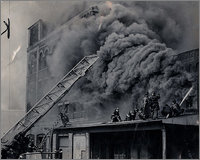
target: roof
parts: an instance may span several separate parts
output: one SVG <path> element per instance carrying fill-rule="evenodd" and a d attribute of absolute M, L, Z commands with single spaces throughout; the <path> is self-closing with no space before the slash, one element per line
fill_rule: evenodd
<path fill-rule="evenodd" d="M 73 125 L 75 124 L 68 125 L 70 126 L 56 128 L 55 131 L 62 130 L 66 130 L 66 129 L 70 131 L 83 130 L 97 131 L 98 128 L 101 128 L 108 131 L 109 130 L 111 129 L 113 131 L 118 128 L 119 131 L 119 127 L 121 131 L 126 130 L 136 130 L 134 129 L 141 130 L 145 130 L 150 129 L 155 130 L 159 129 L 164 125 L 177 125 L 198 126 L 199 124 L 199 115 L 190 114 L 188 115 L 183 115 L 178 117 L 174 117 L 166 119 L 161 119 L 151 120 L 153 119 L 143 120 L 126 121 L 118 122 L 105 122 L 95 123 L 81 124 Z"/>
<path fill-rule="evenodd" d="M 27 29 L 29 30 L 35 26 L 36 25 L 40 23 L 41 21 L 41 23 L 44 22 L 40 19 L 37 21 Z"/>
<path fill-rule="evenodd" d="M 193 52 L 196 53 L 197 57 L 199 55 L 198 52 L 199 52 L 199 48 L 194 48 L 196 49 L 193 49 L 181 52 L 175 55 L 176 56 L 178 56 L 186 54 Z"/>

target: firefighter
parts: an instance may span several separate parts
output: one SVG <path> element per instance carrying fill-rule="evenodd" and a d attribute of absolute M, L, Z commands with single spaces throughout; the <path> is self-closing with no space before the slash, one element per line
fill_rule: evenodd
<path fill-rule="evenodd" d="M 153 92 L 151 97 L 150 98 L 151 103 L 150 101 L 151 105 L 151 115 L 152 119 L 157 119 L 158 117 L 159 106 L 158 99 L 160 99 L 160 95 L 158 94 L 157 96 L 155 92 Z"/>
<path fill-rule="evenodd" d="M 188 96 L 186 100 L 186 106 L 187 108 L 191 108 L 193 104 L 193 101 L 191 96 Z"/>
<path fill-rule="evenodd" d="M 30 139 L 30 142 L 29 142 L 27 151 L 30 152 L 34 152 L 36 149 L 36 145 L 35 147 L 33 139 Z"/>
<path fill-rule="evenodd" d="M 135 120 L 136 114 L 136 110 L 132 111 L 128 111 L 130 112 L 126 115 L 126 119 L 124 120 L 128 121 L 132 121 Z"/>
<path fill-rule="evenodd" d="M 53 158 L 58 159 L 62 159 L 63 152 L 62 149 L 58 149 L 60 150 L 55 150 L 55 157 Z"/>
<path fill-rule="evenodd" d="M 29 138 L 27 137 L 25 137 L 25 132 L 21 132 L 16 135 L 15 136 L 13 141 L 11 145 L 10 146 L 11 150 L 9 150 L 9 153 L 11 156 L 11 158 L 14 154 L 15 158 L 18 158 L 20 154 L 27 152 L 29 142 Z"/>
<path fill-rule="evenodd" d="M 173 113 L 172 109 L 167 103 L 163 108 L 161 112 L 161 114 L 167 118 L 170 117 L 172 117 Z"/>
<path fill-rule="evenodd" d="M 147 120 L 146 119 L 144 112 L 144 108 L 140 108 L 142 109 L 138 110 L 138 117 L 143 120 Z"/>
<path fill-rule="evenodd" d="M 148 119 L 150 117 L 151 113 L 151 109 L 150 106 L 151 108 L 150 104 L 150 100 L 149 93 L 147 92 L 144 97 L 143 99 L 144 107 L 144 114 L 146 119 Z"/>
<path fill-rule="evenodd" d="M 127 115 L 126 113 L 126 116 L 125 121 L 130 121 L 130 111 Z"/>
<path fill-rule="evenodd" d="M 61 113 L 60 111 L 59 115 L 60 115 L 63 126 L 66 127 L 69 122 L 69 120 L 68 116 L 64 113 Z"/>
<path fill-rule="evenodd" d="M 179 104 L 177 103 L 175 99 L 172 101 L 172 106 L 173 116 L 178 116 L 184 112 L 184 109 L 181 109 Z"/>
<path fill-rule="evenodd" d="M 22 142 L 25 135 L 23 132 L 18 133 L 16 136 L 15 134 L 14 140 L 19 141 L 17 142 Z"/>
<path fill-rule="evenodd" d="M 21 144 L 22 148 L 21 146 L 21 152 L 19 153 L 23 153 L 27 152 L 28 148 L 28 143 L 29 145 L 30 141 L 29 137 L 25 136 L 22 141 Z"/>
<path fill-rule="evenodd" d="M 119 113 L 119 108 L 116 108 L 111 116 L 112 123 L 113 122 L 118 122 L 122 121 Z"/>

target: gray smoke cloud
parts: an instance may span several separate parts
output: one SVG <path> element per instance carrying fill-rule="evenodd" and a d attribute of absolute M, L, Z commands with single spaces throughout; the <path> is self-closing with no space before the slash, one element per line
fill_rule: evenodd
<path fill-rule="evenodd" d="M 82 79 L 72 90 L 68 96 L 71 101 L 76 101 L 77 97 L 82 96 L 78 99 L 86 106 L 96 106 L 98 112 L 100 107 L 113 108 L 115 103 L 122 106 L 130 108 L 136 96 L 140 97 L 147 88 L 151 91 L 156 83 L 157 78 L 150 76 L 149 80 L 138 82 L 141 79 L 135 79 L 131 76 L 132 72 L 135 77 L 144 79 L 148 76 L 147 72 L 158 69 L 154 67 L 154 61 L 156 65 L 160 58 L 165 66 L 169 65 L 166 54 L 183 51 L 198 47 L 198 19 L 198 2 L 113 2 L 111 10 L 107 2 L 103 2 L 75 1 L 36 1 L 18 2 L 10 1 L 10 18 L 12 23 L 11 28 L 12 37 L 11 38 L 10 53 L 21 44 L 21 49 L 17 55 L 15 61 L 11 67 L 11 72 L 10 81 L 12 85 L 10 92 L 11 107 L 16 109 L 18 108 L 22 109 L 25 105 L 26 89 L 24 84 L 26 84 L 26 68 L 27 56 L 26 52 L 28 40 L 27 29 L 29 27 L 39 19 L 44 20 L 49 26 L 48 31 L 52 30 L 69 20 L 83 10 L 87 9 L 94 4 L 99 4 L 100 12 L 100 16 L 80 19 L 70 25 L 67 31 L 57 36 L 59 40 L 55 47 L 54 53 L 52 57 L 48 57 L 48 61 L 52 76 L 57 77 L 61 77 L 69 70 L 85 55 L 98 53 L 100 60 L 94 67 L 97 70 L 91 72 L 88 76 Z M 8 67 L 9 59 L 8 46 L 6 36 L 2 36 L 2 102 L 2 108 L 8 108 Z M 128 71 L 131 67 L 124 64 L 123 58 L 129 60 L 128 56 L 142 62 L 137 64 L 130 61 L 130 65 L 134 64 L 136 68 Z M 9 8 L 8 2 L 3 1 L 2 20 L 6 20 Z M 155 49 L 157 54 L 144 49 L 151 44 L 155 46 L 165 45 L 160 49 Z M 137 94 L 132 94 L 134 87 L 137 83 L 143 87 L 138 87 Z M 171 80 L 162 81 L 162 86 L 170 86 Z M 150 63 L 154 53 L 158 56 L 157 60 L 152 61 L 151 65 L 146 62 Z M 184 76 L 186 80 L 191 81 L 190 77 Z M 112 83 L 112 78 L 118 80 Z M 2 26 L 3 31 L 6 27 Z M 150 66 L 155 68 L 151 70 Z M 120 70 L 124 70 L 123 74 Z M 20 22 L 23 18 L 23 23 Z M 181 81 L 185 82 L 183 78 Z"/>
<path fill-rule="evenodd" d="M 60 35 L 60 39 L 56 45 L 53 56 L 47 57 L 51 72 L 54 77 L 64 75 L 76 63 L 84 56 L 91 54 L 97 54 L 99 59 L 90 71 L 82 80 L 77 83 L 67 96 L 67 99 L 71 102 L 77 102 L 86 108 L 90 107 L 94 109 L 95 115 L 101 114 L 107 117 L 116 105 L 121 109 L 122 114 L 133 108 L 142 106 L 142 101 L 143 95 L 147 92 L 157 91 L 161 96 L 160 103 L 161 107 L 170 101 L 175 97 L 179 102 L 183 96 L 192 85 L 194 81 L 194 77 L 190 74 L 183 70 L 183 66 L 174 55 L 186 46 L 182 46 L 187 43 L 188 39 L 183 37 L 189 33 L 185 33 L 188 28 L 187 19 L 183 18 L 179 19 L 181 14 L 184 15 L 181 8 L 180 13 L 176 14 L 175 9 L 172 4 L 133 2 L 112 2 L 114 3 L 107 2 L 97 5 L 101 9 L 98 17 L 92 16 L 88 18 L 78 19 L 78 23 L 74 22 Z M 196 45 L 196 37 L 192 38 L 188 35 L 190 41 L 192 41 L 192 47 Z M 189 3 L 181 4 L 182 8 L 186 7 L 193 8 Z M 177 2 L 175 6 L 180 5 Z"/>

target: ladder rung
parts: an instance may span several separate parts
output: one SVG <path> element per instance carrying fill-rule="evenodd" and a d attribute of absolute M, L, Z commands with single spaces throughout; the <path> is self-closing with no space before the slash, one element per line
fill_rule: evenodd
<path fill-rule="evenodd" d="M 90 64 L 86 59 L 85 57 L 84 59 L 81 59 L 83 60 L 79 63 L 84 64 L 85 61 L 87 64 Z"/>
<path fill-rule="evenodd" d="M 65 88 L 65 86 L 61 83 L 60 83 L 56 86 L 59 88 Z"/>
<path fill-rule="evenodd" d="M 34 108 L 32 111 L 39 114 L 39 112 Z"/>
<path fill-rule="evenodd" d="M 59 96 L 56 94 L 55 93 L 61 92 L 58 90 L 57 91 L 49 93 L 49 95 L 55 95 L 57 97 Z"/>
<path fill-rule="evenodd" d="M 79 77 L 78 73 L 77 75 L 73 77 L 71 76 L 72 77 L 67 77 L 62 80 L 62 83 L 64 81 L 68 81 L 76 79 L 78 77 Z"/>
<path fill-rule="evenodd" d="M 50 105 L 48 104 L 53 102 L 52 101 L 48 101 L 50 102 L 47 102 L 43 104 L 37 106 L 37 108 L 41 107 L 45 105 Z"/>
<path fill-rule="evenodd" d="M 54 100 L 48 95 L 44 98 L 47 100 L 52 100 L 50 101 Z"/>
<path fill-rule="evenodd" d="M 23 124 L 25 123 L 19 122 L 18 124 L 22 126 L 27 127 Z"/>
<path fill-rule="evenodd" d="M 68 81 L 70 80 L 65 80 L 61 81 L 64 83 L 68 83 L 69 85 L 73 85 L 69 82 Z M 69 87 L 64 87 L 67 89 Z"/>
<path fill-rule="evenodd" d="M 69 73 L 73 73 L 77 76 L 79 75 L 73 70 Z"/>

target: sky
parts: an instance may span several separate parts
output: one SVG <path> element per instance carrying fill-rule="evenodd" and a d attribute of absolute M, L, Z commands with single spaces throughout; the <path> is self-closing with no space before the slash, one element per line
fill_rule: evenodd
<path fill-rule="evenodd" d="M 39 19 L 49 22 L 53 25 L 56 25 L 60 19 L 66 20 L 77 12 L 83 8 L 87 8 L 90 4 L 79 1 L 58 2 L 54 1 L 48 2 L 44 1 L 40 2 L 32 1 L 1 1 L 1 20 L 7 21 L 7 18 L 10 18 L 11 24 L 11 36 L 9 40 L 7 38 L 5 34 L 1 36 L 1 109 L 4 110 L 14 109 L 19 110 L 25 110 L 26 88 L 27 57 L 28 35 L 28 31 L 27 29 Z M 179 14 L 179 16 L 185 16 L 179 18 L 185 20 L 185 22 L 189 28 L 190 32 L 185 32 L 185 37 L 190 41 L 184 41 L 182 45 L 187 46 L 181 48 L 180 51 L 192 49 L 198 46 L 191 42 L 189 38 L 194 37 L 196 40 L 198 36 L 199 37 L 196 31 L 198 26 L 197 19 L 199 18 L 197 14 L 198 12 L 198 6 L 190 5 L 185 9 L 183 4 L 181 9 L 180 5 L 179 11 L 186 9 L 184 15 Z M 1 23 L 1 31 L 5 30 L 5 26 L 4 23 Z M 11 64 L 11 61 L 14 53 L 16 55 L 14 59 Z"/>

